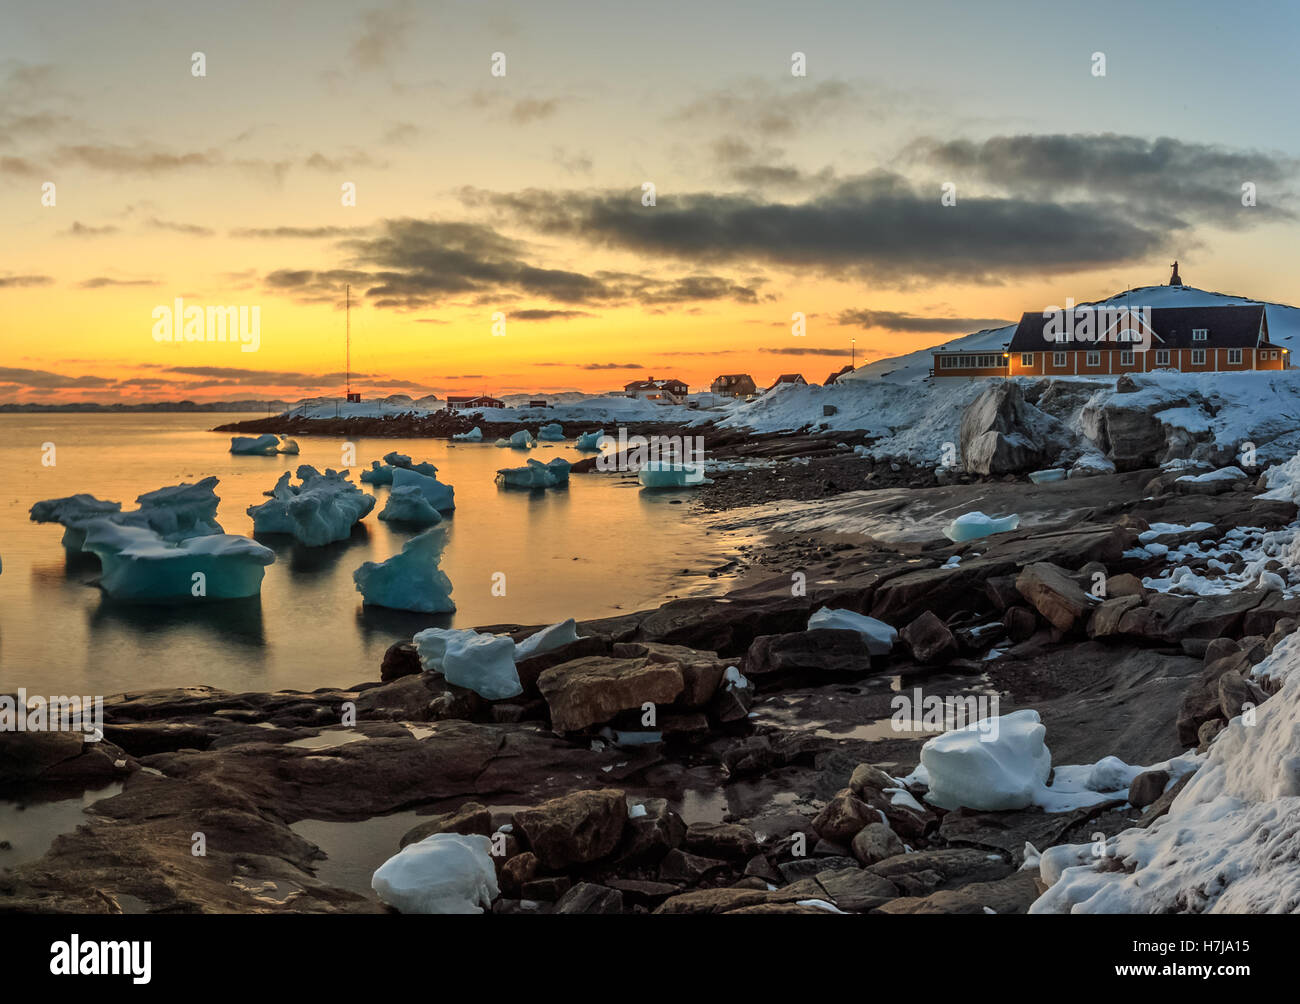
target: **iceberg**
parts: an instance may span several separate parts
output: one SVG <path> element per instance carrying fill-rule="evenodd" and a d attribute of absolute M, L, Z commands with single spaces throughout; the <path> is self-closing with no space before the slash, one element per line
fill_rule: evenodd
<path fill-rule="evenodd" d="M 378 515 L 379 520 L 420 525 L 433 525 L 441 522 L 441 517 L 437 510 L 429 503 L 420 487 L 413 485 L 405 485 L 391 490 L 384 508 Z"/>
<path fill-rule="evenodd" d="M 449 683 L 469 689 L 489 700 L 500 700 L 517 696 L 523 692 L 514 659 L 516 645 L 509 636 L 479 633 L 472 630 L 430 628 L 417 633 L 412 639 L 424 669 L 441 673 Z"/>
<path fill-rule="evenodd" d="M 424 495 L 429 504 L 441 514 L 455 510 L 454 497 L 454 490 L 451 486 L 438 481 L 435 476 L 401 468 L 395 468 L 393 472 L 393 489 L 409 486 L 417 487 Z"/>
<path fill-rule="evenodd" d="M 967 808 L 984 811 L 1024 809 L 1035 803 L 1051 772 L 1051 757 L 1044 740 L 1046 731 L 1037 711 L 1026 709 L 999 717 L 993 722 L 984 721 L 929 739 L 921 749 L 920 759 L 929 776 L 929 789 L 925 800 L 946 809 Z"/>
<path fill-rule="evenodd" d="M 890 652 L 897 638 L 898 632 L 891 626 L 880 620 L 848 610 L 823 607 L 809 617 L 808 629 L 834 629 L 855 631 L 861 635 L 871 655 L 885 655 Z"/>
<path fill-rule="evenodd" d="M 507 447 L 519 449 L 528 449 L 535 446 L 536 442 L 527 429 L 523 429 L 516 432 L 507 439 L 502 438 L 497 440 L 494 445 L 501 447 Z"/>
<path fill-rule="evenodd" d="M 438 833 L 407 846 L 380 866 L 373 874 L 371 886 L 381 901 L 404 914 L 482 914 L 499 894 L 495 865 L 491 856 L 492 842 L 488 837 L 477 834 Z"/>
<path fill-rule="evenodd" d="M 452 582 L 437 565 L 446 544 L 445 528 L 435 527 L 407 541 L 400 553 L 382 562 L 365 562 L 353 572 L 354 582 L 365 603 L 395 609 L 431 613 L 453 613 L 456 608 L 450 597 Z"/>
<path fill-rule="evenodd" d="M 110 597 L 129 600 L 154 601 L 196 598 L 229 599 L 258 595 L 265 567 L 274 561 L 273 551 L 245 537 L 225 534 L 210 534 L 172 542 L 148 527 L 119 524 L 104 518 L 86 523 L 83 550 L 96 554 L 103 568 L 101 584 Z"/>
<path fill-rule="evenodd" d="M 1060 481 L 1065 479 L 1067 475 L 1066 469 L 1062 468 L 1055 468 L 1031 472 L 1028 476 L 1032 483 L 1039 484 L 1050 483 Z"/>
<path fill-rule="evenodd" d="M 475 426 L 469 431 L 462 433 L 453 434 L 452 438 L 454 441 L 477 442 L 481 442 L 484 438 L 481 428 Z"/>
<path fill-rule="evenodd" d="M 497 482 L 503 486 L 532 489 L 553 487 L 568 483 L 571 465 L 561 458 L 556 458 L 547 464 L 529 458 L 524 467 L 501 469 L 497 471 Z"/>
<path fill-rule="evenodd" d="M 299 444 L 294 440 L 281 435 L 277 453 L 285 455 L 298 455 L 300 452 Z"/>
<path fill-rule="evenodd" d="M 30 508 L 30 518 L 37 523 L 57 522 L 65 527 L 62 545 L 69 551 L 82 551 L 85 538 L 85 528 L 92 520 L 105 519 L 120 526 L 134 526 L 153 530 L 172 543 L 192 537 L 224 533 L 215 518 L 220 500 L 213 489 L 220 481 L 214 475 L 195 483 L 182 483 L 142 494 L 136 499 L 139 509 L 121 513 L 121 503 L 96 499 L 93 495 L 81 494 L 38 502 Z"/>
<path fill-rule="evenodd" d="M 1015 530 L 1019 524 L 1019 516 L 1014 514 L 999 518 L 991 517 L 979 511 L 961 515 L 947 524 L 943 532 L 948 539 L 960 543 L 999 533 Z"/>
<path fill-rule="evenodd" d="M 547 627 L 516 643 L 513 657 L 516 662 L 550 651 L 579 640 L 575 619 L 571 618 Z"/>
<path fill-rule="evenodd" d="M 238 455 L 253 455 L 268 456 L 276 454 L 279 448 L 279 438 L 274 434 L 269 433 L 256 437 L 243 437 L 237 436 L 231 438 L 230 453 Z"/>
<path fill-rule="evenodd" d="M 382 464 L 378 461 L 372 461 L 371 468 L 362 472 L 360 476 L 360 482 L 377 485 L 392 485 L 394 471 L 398 469 L 409 470 L 432 478 L 437 472 L 436 466 L 427 462 L 412 464 L 412 457 L 394 452 L 384 455 Z"/>
<path fill-rule="evenodd" d="M 301 465 L 296 472 L 302 483 L 298 486 L 291 485 L 289 472 L 284 473 L 273 488 L 268 503 L 247 507 L 247 514 L 253 518 L 255 533 L 288 533 L 305 546 L 322 546 L 348 537 L 354 524 L 364 518 L 374 507 L 376 501 L 373 495 L 363 492 L 349 481 L 347 471 L 339 472 L 329 469 L 323 474 L 310 465 Z"/>
<path fill-rule="evenodd" d="M 565 438 L 561 423 L 549 423 L 540 427 L 536 438 L 541 441 L 556 442 L 564 441 L 566 437 Z"/>
<path fill-rule="evenodd" d="M 688 487 L 713 483 L 704 477 L 704 468 L 702 464 L 679 464 L 663 462 L 648 462 L 641 467 L 638 473 L 640 484 L 646 488 L 659 489 Z"/>
<path fill-rule="evenodd" d="M 604 436 L 603 429 L 599 429 L 592 432 L 583 433 L 576 439 L 575 448 L 580 451 L 599 451 L 601 447 L 600 443 Z"/>

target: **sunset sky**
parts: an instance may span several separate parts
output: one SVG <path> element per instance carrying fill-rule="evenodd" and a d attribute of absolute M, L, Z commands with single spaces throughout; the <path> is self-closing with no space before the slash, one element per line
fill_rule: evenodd
<path fill-rule="evenodd" d="M 817 382 L 845 363 L 854 337 L 859 361 L 907 352 L 1057 304 L 1167 280 L 1174 257 L 1189 285 L 1295 304 L 1296 190 L 1300 135 L 1294 75 L 1300 4 L 1116 3 L 617 2 L 236 3 L 4 2 L 0 35 L 0 319 L 0 401 L 296 398 L 342 392 L 344 283 L 352 284 L 354 387 L 366 395 L 602 391 L 646 375 L 679 377 L 698 389 L 722 372 L 750 372 L 761 385 L 790 370 Z M 260 348 L 154 340 L 152 311 L 179 296 L 192 304 L 261 307 Z M 792 53 L 806 53 L 807 76 L 791 75 Z M 1242 206 L 1242 183 L 1256 184 L 1258 205 Z M 806 337 L 791 334 L 793 312 L 807 315 Z M 356 207 L 341 205 L 342 185 L 356 184 Z M 657 205 L 642 206 L 642 183 L 655 184 Z M 192 53 L 204 53 L 207 76 L 192 75 Z M 955 184 L 956 206 L 940 205 L 943 184 Z M 505 335 L 492 334 L 493 312 L 506 314 Z M 495 52 L 505 53 L 505 76 L 491 74 Z M 55 184 L 55 205 L 41 205 L 44 183 Z M 1105 76 L 1094 76 L 1095 52 L 1105 53 Z"/>

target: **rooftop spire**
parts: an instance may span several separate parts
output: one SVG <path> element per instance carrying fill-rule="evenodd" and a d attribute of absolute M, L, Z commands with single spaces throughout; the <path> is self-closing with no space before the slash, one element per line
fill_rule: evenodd
<path fill-rule="evenodd" d="M 1179 275 L 1178 268 L 1178 263 L 1176 260 L 1172 266 L 1172 273 L 1169 285 L 1172 286 L 1183 286 L 1184 284 Z"/>

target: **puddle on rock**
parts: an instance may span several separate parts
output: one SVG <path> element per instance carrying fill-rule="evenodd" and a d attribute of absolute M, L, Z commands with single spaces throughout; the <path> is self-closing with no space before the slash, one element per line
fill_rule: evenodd
<path fill-rule="evenodd" d="M 8 849 L 0 849 L 0 869 L 10 868 L 43 858 L 58 835 L 72 832 L 82 823 L 87 821 L 84 811 L 86 807 L 102 799 L 114 796 L 122 791 L 123 783 L 116 782 L 100 788 L 88 790 L 77 796 L 43 802 L 0 800 L 0 841 L 8 844 Z"/>

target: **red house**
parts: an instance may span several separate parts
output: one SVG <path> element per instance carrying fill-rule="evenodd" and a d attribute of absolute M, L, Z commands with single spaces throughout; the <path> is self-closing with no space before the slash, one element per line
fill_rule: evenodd
<path fill-rule="evenodd" d="M 484 395 L 473 396 L 455 395 L 448 395 L 447 402 L 447 409 L 452 412 L 469 409 L 492 408 L 500 409 L 505 407 L 503 400 Z"/>

